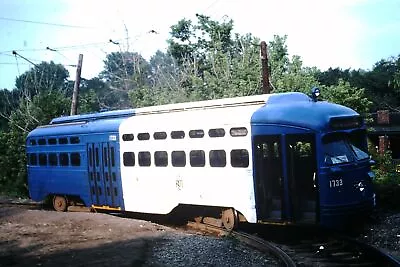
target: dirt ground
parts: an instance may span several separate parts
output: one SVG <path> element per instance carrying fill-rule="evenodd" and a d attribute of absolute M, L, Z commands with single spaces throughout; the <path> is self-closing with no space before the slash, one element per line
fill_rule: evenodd
<path fill-rule="evenodd" d="M 194 238 L 179 245 L 183 247 L 173 253 L 171 243 L 176 238 L 181 241 L 186 240 L 188 235 L 179 230 L 163 226 L 147 221 L 98 213 L 69 212 L 64 213 L 43 209 L 37 206 L 15 205 L 3 204 L 0 197 L 0 266 L 144 266 L 188 266 L 186 262 L 182 262 L 178 265 L 173 261 L 184 256 L 191 258 L 193 253 L 200 251 L 202 246 L 209 249 L 216 248 L 207 252 L 203 259 L 199 255 L 195 265 L 192 259 L 187 260 L 191 266 L 222 266 L 213 262 L 205 265 L 210 257 L 218 257 L 215 250 L 220 251 L 223 266 L 239 266 L 240 258 L 249 266 L 268 266 L 275 265 L 271 260 L 248 249 L 232 246 L 231 242 L 208 239 L 199 244 Z M 394 256 L 400 257 L 400 214 L 395 212 L 390 214 L 381 214 L 374 223 L 367 225 L 365 231 L 358 239 L 386 250 Z M 168 251 L 157 254 L 164 255 L 164 259 L 157 259 L 153 252 L 166 245 Z M 227 262 L 225 256 L 231 252 L 232 262 Z M 255 261 L 249 264 L 251 260 Z M 239 259 L 235 259 L 236 255 Z"/>
<path fill-rule="evenodd" d="M 171 228 L 161 226 L 150 222 L 117 217 L 99 213 L 89 213 L 75 212 L 61 213 L 49 210 L 32 209 L 25 206 L 0 205 L 0 266 L 116 266 L 139 266 L 146 257 L 150 244 L 162 239 L 166 233 L 176 231 Z"/>

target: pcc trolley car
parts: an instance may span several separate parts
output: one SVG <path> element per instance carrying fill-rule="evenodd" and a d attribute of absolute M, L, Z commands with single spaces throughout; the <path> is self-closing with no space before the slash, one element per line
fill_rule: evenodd
<path fill-rule="evenodd" d="M 167 214 L 178 207 L 189 207 L 202 213 L 201 215 L 220 214 L 224 226 L 229 229 L 234 228 L 239 220 L 254 223 L 281 223 L 314 224 L 331 227 L 341 226 L 357 216 L 365 214 L 373 208 L 375 201 L 372 185 L 373 174 L 370 170 L 370 159 L 367 153 L 366 132 L 362 117 L 350 108 L 314 99 L 302 93 L 282 93 L 167 105 L 56 118 L 47 125 L 36 128 L 27 137 L 27 164 L 29 191 L 32 199 L 38 201 L 51 197 L 55 210 L 65 211 L 69 205 L 80 203 L 90 207 L 156 214 Z"/>

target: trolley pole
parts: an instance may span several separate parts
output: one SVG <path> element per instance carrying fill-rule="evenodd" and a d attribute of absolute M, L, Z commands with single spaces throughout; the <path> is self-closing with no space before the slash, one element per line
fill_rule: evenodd
<path fill-rule="evenodd" d="M 262 85 L 263 93 L 265 94 L 269 94 L 270 92 L 269 74 L 268 69 L 268 63 L 267 46 L 265 41 L 262 41 L 260 47 L 261 45 L 261 56 L 262 74 Z"/>
<path fill-rule="evenodd" d="M 73 96 L 72 97 L 71 110 L 70 115 L 77 115 L 78 104 L 79 96 L 79 90 L 81 75 L 82 64 L 83 58 L 83 54 L 79 54 L 79 58 L 77 67 L 75 83 L 74 84 Z"/>

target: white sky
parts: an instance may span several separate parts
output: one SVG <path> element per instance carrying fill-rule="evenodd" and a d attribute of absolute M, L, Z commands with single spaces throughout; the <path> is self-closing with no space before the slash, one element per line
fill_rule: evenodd
<path fill-rule="evenodd" d="M 157 49 L 165 49 L 171 26 L 184 17 L 195 21 L 195 13 L 209 15 L 213 19 L 221 21 L 226 18 L 233 19 L 235 27 L 233 31 L 243 34 L 249 32 L 267 42 L 271 40 L 274 34 L 282 35 L 287 34 L 289 53 L 300 55 L 306 66 L 316 66 L 322 70 L 332 67 L 370 69 L 377 60 L 400 54 L 400 37 L 398 33 L 400 26 L 400 0 L 299 0 L 208 0 L 198 1 L 180 0 L 158 1 L 154 0 L 140 1 L 132 0 L 96 1 L 92 0 L 80 1 L 76 0 L 62 1 L 40 0 L 35 1 L 23 0 L 17 1 L 5 0 L 0 4 L 0 39 L 0 63 L 9 63 L 0 65 L 0 88 L 14 88 L 15 77 L 32 67 L 25 60 L 12 58 L 10 51 L 14 50 L 37 63 L 51 60 L 64 64 L 76 64 L 80 53 L 84 54 L 82 76 L 88 78 L 95 76 L 103 69 L 103 61 L 107 52 L 120 50 L 118 46 L 108 43 L 108 39 L 121 40 L 121 49 L 126 49 L 127 42 L 123 40 L 126 36 L 125 25 L 128 31 L 129 41 L 129 50 L 141 53 L 148 60 Z M 1 18 L 26 20 L 79 26 L 84 28 L 63 27 L 5 20 Z M 57 52 L 45 51 L 46 46 L 53 48 L 75 46 L 71 48 L 58 49 Z M 75 68 L 69 67 L 71 79 L 74 79 Z M 44 49 L 44 51 L 31 51 L 31 49 Z M 154 29 L 158 34 L 148 33 Z"/>

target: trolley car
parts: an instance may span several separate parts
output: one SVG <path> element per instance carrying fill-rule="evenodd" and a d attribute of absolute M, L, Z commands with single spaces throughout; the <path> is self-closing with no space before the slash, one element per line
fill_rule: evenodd
<path fill-rule="evenodd" d="M 373 174 L 370 169 L 371 162 L 367 150 L 366 129 L 361 116 L 352 109 L 324 101 L 320 101 L 301 93 L 281 93 L 166 105 L 55 118 L 48 125 L 40 126 L 28 134 L 26 146 L 29 191 L 32 199 L 38 202 L 51 197 L 55 210 L 66 211 L 68 206 L 80 203 L 88 207 L 155 214 L 168 214 L 176 208 L 183 207 L 198 211 L 200 216 L 217 216 L 228 230 L 234 228 L 240 220 L 254 223 L 311 224 L 332 227 L 339 227 L 368 212 L 375 206 L 375 197 L 372 187 Z"/>

